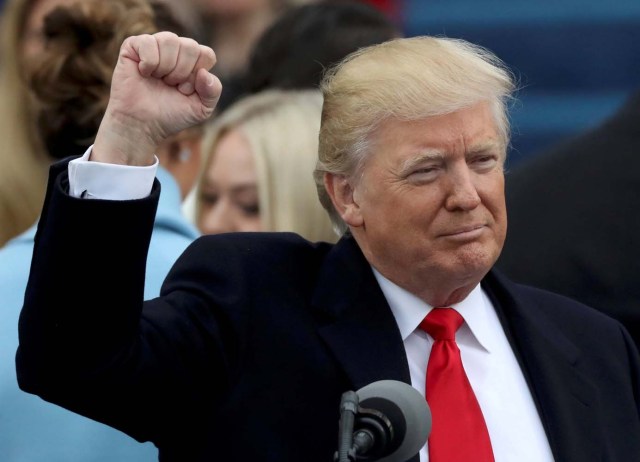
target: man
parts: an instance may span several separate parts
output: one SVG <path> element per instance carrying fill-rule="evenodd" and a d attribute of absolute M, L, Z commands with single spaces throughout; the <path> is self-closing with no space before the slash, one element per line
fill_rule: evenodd
<path fill-rule="evenodd" d="M 401 39 L 358 51 L 326 77 L 317 179 L 321 199 L 339 228 L 348 230 L 337 245 L 312 244 L 290 234 L 230 234 L 201 238 L 179 259 L 164 284 L 161 297 L 143 304 L 144 260 L 160 184 L 153 183 L 154 147 L 165 137 L 211 115 L 220 94 L 220 82 L 207 71 L 215 61 L 211 50 L 168 33 L 129 38 L 123 45 L 114 75 L 110 103 L 93 148 L 81 159 L 52 168 L 47 203 L 40 222 L 30 281 L 21 318 L 17 368 L 23 389 L 158 445 L 162 461 L 328 461 L 337 447 L 338 409 L 341 394 L 381 379 L 403 380 L 424 393 L 433 413 L 433 433 L 415 461 L 629 461 L 640 455 L 639 360 L 630 338 L 619 323 L 569 299 L 511 283 L 492 270 L 507 232 L 502 169 L 508 137 L 504 105 L 512 89 L 511 78 L 490 53 L 462 41 L 431 38 Z"/>

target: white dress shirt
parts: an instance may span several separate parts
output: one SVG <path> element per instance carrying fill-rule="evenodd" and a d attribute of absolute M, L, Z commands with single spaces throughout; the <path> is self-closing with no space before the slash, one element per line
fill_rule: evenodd
<path fill-rule="evenodd" d="M 539 416 L 526 382 L 490 300 L 478 285 L 463 302 L 452 306 L 462 315 L 465 321 L 456 334 L 456 338 L 461 354 L 463 364 L 486 421 L 496 462 L 544 462 L 554 460 Z M 77 197 L 118 200 L 145 198 L 150 193 L 158 163 L 147 167 L 137 167 L 117 165 L 88 161 L 91 151 L 90 147 L 82 157 L 69 163 L 70 195 Z M 427 364 L 433 342 L 432 338 L 417 327 L 432 308 L 420 299 L 391 282 L 374 269 L 374 273 L 390 306 L 402 336 L 408 359 L 412 385 L 424 396 Z M 428 462 L 427 445 L 420 450 L 420 462 Z"/>
<path fill-rule="evenodd" d="M 93 146 L 87 149 L 82 157 L 70 161 L 68 165 L 68 171 L 70 191 L 70 196 L 77 197 L 111 200 L 125 200 L 140 199 L 146 197 L 150 194 L 159 162 L 157 156 L 153 165 L 149 166 L 134 167 L 130 166 L 89 161 Z"/>
<path fill-rule="evenodd" d="M 464 301 L 451 306 L 461 314 L 465 321 L 456 333 L 456 341 L 460 350 L 463 365 L 483 413 L 490 437 L 496 462 L 545 462 L 554 460 L 547 438 L 528 386 L 490 300 L 478 285 Z M 434 339 L 417 327 L 432 308 L 422 300 L 388 280 L 373 268 L 376 278 L 390 306 L 402 336 L 408 360 L 412 385 L 424 396 L 425 392 L 427 365 Z M 420 450 L 420 462 L 429 461 L 427 445 Z"/>

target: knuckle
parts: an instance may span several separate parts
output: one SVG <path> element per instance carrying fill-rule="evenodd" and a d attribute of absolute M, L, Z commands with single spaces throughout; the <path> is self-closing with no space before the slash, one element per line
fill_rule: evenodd
<path fill-rule="evenodd" d="M 207 46 L 201 45 L 200 46 L 200 54 L 206 61 L 211 63 L 212 65 L 216 63 L 217 59 L 216 55 L 213 49 Z"/>
<path fill-rule="evenodd" d="M 193 39 L 188 37 L 182 37 L 180 38 L 181 46 L 182 46 L 186 48 L 196 48 L 198 47 L 198 43 Z"/>
<path fill-rule="evenodd" d="M 155 34 L 155 38 L 160 45 L 165 46 L 177 46 L 179 42 L 178 41 L 178 37 L 175 33 L 164 31 Z"/>

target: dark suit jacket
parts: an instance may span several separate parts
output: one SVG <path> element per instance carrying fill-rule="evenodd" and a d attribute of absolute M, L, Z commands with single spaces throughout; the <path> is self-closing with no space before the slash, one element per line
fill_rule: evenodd
<path fill-rule="evenodd" d="M 506 175 L 506 193 L 509 227 L 507 238 L 498 266 L 512 279 L 566 295 L 591 306 L 621 321 L 640 347 L 640 92 L 632 96 L 621 110 L 599 127 L 534 158 Z"/>
<path fill-rule="evenodd" d="M 151 440 L 159 446 L 162 461 L 330 461 L 337 444 L 340 394 L 380 379 L 410 380 L 405 352 L 395 320 L 366 260 L 352 237 L 343 238 L 337 245 L 312 244 L 293 234 L 236 234 L 202 237 L 185 252 L 168 276 L 161 298 L 142 304 L 144 260 L 159 189 L 157 183 L 150 199 L 116 202 L 74 199 L 65 194 L 65 174 L 52 181 L 37 239 L 31 277 L 20 322 L 20 346 L 16 360 L 22 389 L 123 430 L 139 440 Z M 510 282 L 493 271 L 481 283 L 495 305 L 528 382 L 557 462 L 640 460 L 640 387 L 638 356 L 626 331 L 615 321 L 571 300 Z"/>

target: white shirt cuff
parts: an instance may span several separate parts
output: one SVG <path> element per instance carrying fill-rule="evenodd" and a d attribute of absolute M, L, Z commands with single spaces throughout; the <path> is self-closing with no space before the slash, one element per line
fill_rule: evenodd
<path fill-rule="evenodd" d="M 159 162 L 157 156 L 153 165 L 149 166 L 131 166 L 89 161 L 92 150 L 92 146 L 87 149 L 82 157 L 69 162 L 68 169 L 70 196 L 77 197 L 110 200 L 132 200 L 148 197 L 151 191 Z"/>

